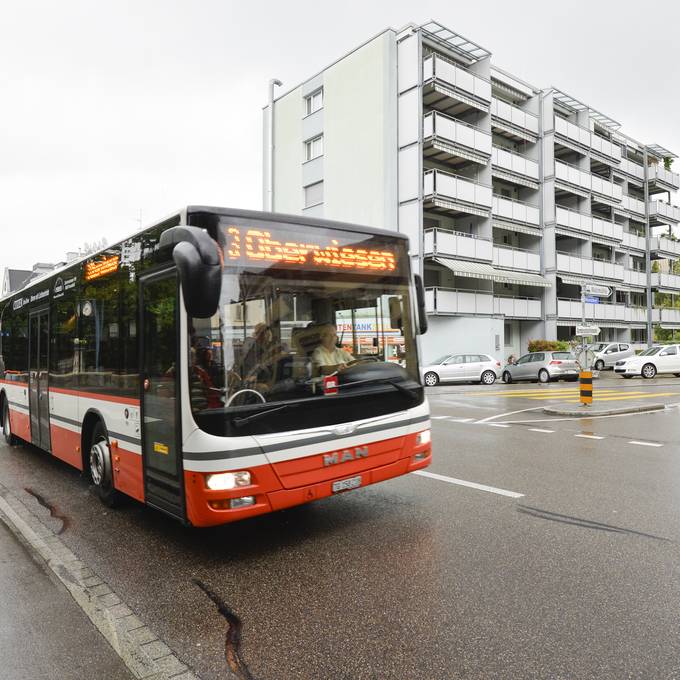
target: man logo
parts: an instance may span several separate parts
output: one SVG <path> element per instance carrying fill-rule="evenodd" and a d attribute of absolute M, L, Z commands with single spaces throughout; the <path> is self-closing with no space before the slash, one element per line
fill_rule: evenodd
<path fill-rule="evenodd" d="M 330 454 L 324 454 L 323 459 L 323 464 L 325 467 L 341 463 L 343 463 L 362 458 L 368 458 L 368 446 L 356 447 L 353 450 L 347 449 L 341 451 L 337 451 Z"/>

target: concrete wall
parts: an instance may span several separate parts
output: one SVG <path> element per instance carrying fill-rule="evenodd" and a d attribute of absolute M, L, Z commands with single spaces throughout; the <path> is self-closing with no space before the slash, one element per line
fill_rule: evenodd
<path fill-rule="evenodd" d="M 274 157 L 274 212 L 298 214 L 302 212 L 303 204 L 302 177 L 303 146 L 302 131 L 302 115 L 303 109 L 302 89 L 300 86 L 275 102 L 274 137 L 275 150 Z"/>
<path fill-rule="evenodd" d="M 466 353 L 479 352 L 489 354 L 502 362 L 503 356 L 503 318 L 447 317 L 429 316 L 429 330 L 421 339 L 421 364 L 423 365 L 447 353 L 457 352 Z M 500 349 L 496 350 L 496 335 L 499 335 Z"/>

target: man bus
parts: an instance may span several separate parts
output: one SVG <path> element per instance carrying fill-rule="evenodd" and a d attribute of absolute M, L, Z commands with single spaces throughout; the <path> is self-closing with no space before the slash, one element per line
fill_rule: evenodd
<path fill-rule="evenodd" d="M 429 411 L 419 379 L 416 334 L 427 330 L 421 280 L 411 275 L 406 238 L 396 233 L 323 220 L 207 207 L 189 207 L 174 216 L 100 252 L 33 281 L 0 302 L 0 415 L 6 442 L 28 441 L 89 475 L 100 499 L 112 506 L 126 494 L 195 527 L 217 525 L 307 502 L 425 468 L 431 461 Z M 353 360 L 330 373 L 311 358 L 329 324 L 338 329 L 338 343 Z M 403 349 L 397 361 L 386 359 L 394 338 Z M 367 345 L 366 328 L 376 329 Z M 358 319 L 363 325 L 359 344 Z"/>

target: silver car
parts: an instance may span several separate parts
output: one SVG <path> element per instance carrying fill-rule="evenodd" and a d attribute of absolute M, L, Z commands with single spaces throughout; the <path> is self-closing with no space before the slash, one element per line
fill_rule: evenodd
<path fill-rule="evenodd" d="M 483 354 L 449 354 L 441 357 L 430 364 L 421 368 L 423 383 L 427 386 L 434 386 L 441 382 L 480 382 L 487 385 L 493 384 L 500 375 L 501 363 L 489 355 Z"/>
<path fill-rule="evenodd" d="M 604 369 L 614 367 L 618 361 L 626 359 L 635 355 L 633 347 L 628 343 L 594 343 L 588 347 L 594 354 L 593 367 L 599 371 Z"/>
<path fill-rule="evenodd" d="M 558 351 L 543 351 L 530 353 L 522 356 L 516 362 L 506 365 L 503 370 L 502 379 L 507 384 L 521 380 L 537 380 L 542 383 L 562 379 L 570 381 L 578 381 L 579 373 L 579 366 L 572 352 Z"/>

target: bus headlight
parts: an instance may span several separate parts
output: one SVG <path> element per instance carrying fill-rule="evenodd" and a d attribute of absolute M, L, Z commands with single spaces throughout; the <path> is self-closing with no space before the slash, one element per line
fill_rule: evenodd
<path fill-rule="evenodd" d="M 431 430 L 427 429 L 417 434 L 416 439 L 416 446 L 428 444 L 431 442 Z"/>
<path fill-rule="evenodd" d="M 236 472 L 231 472 L 212 474 L 206 476 L 206 485 L 209 489 L 217 491 L 220 490 L 230 490 L 236 488 L 250 485 L 251 481 L 251 474 L 247 471 L 240 471 Z"/>

